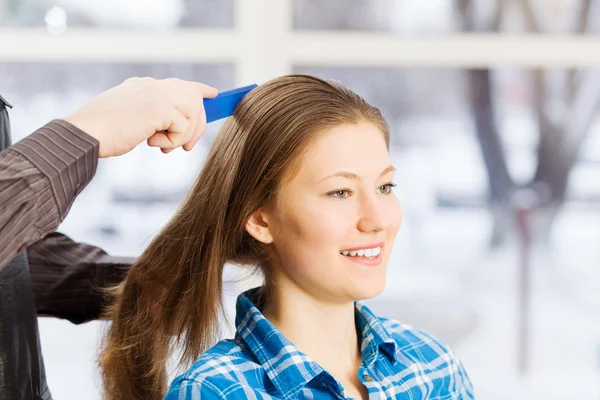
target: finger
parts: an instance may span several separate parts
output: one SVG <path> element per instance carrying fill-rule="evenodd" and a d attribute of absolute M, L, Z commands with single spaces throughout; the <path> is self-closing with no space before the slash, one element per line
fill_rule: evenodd
<path fill-rule="evenodd" d="M 147 140 L 147 142 L 148 146 L 153 147 L 157 147 L 163 149 L 167 149 L 174 148 L 172 143 L 164 132 L 157 132 Z"/>
<path fill-rule="evenodd" d="M 200 83 L 196 84 L 200 85 L 199 89 L 202 94 L 203 98 L 213 98 L 217 96 L 219 92 L 216 88 Z"/>
<path fill-rule="evenodd" d="M 160 147 L 173 148 L 181 146 L 191 140 L 194 133 L 195 127 L 194 128 L 195 123 L 194 118 L 190 119 L 186 118 L 177 108 L 171 106 L 170 116 L 166 119 L 171 120 L 171 124 L 164 131 L 166 137 L 172 145 L 162 146 Z"/>
<path fill-rule="evenodd" d="M 201 137 L 205 132 L 207 128 L 206 114 L 203 105 L 200 109 L 199 117 L 195 120 L 195 129 L 194 133 L 190 142 L 186 143 L 183 147 L 184 150 L 188 151 L 192 150 L 195 145 Z"/>
<path fill-rule="evenodd" d="M 159 116 L 157 125 L 155 127 L 155 132 L 164 132 L 174 134 L 186 134 L 191 128 L 190 121 L 175 107 L 167 101 L 158 108 Z"/>
<path fill-rule="evenodd" d="M 182 133 L 180 132 L 166 132 L 166 134 L 169 139 L 173 144 L 175 148 L 176 147 L 182 146 L 191 141 L 194 137 L 196 128 L 195 129 L 197 117 L 188 118 L 189 125 L 187 131 Z"/>
<path fill-rule="evenodd" d="M 199 139 L 194 139 L 189 142 L 183 145 L 182 148 L 186 151 L 191 151 Z"/>
<path fill-rule="evenodd" d="M 157 147 L 163 149 L 174 149 L 188 142 L 183 139 L 183 134 L 175 133 L 161 132 L 157 132 L 147 139 L 148 146 L 153 147 Z"/>
<path fill-rule="evenodd" d="M 204 98 L 212 98 L 218 95 L 218 90 L 213 87 L 200 82 L 182 80 L 180 79 L 173 79 L 172 83 L 182 91 L 186 92 L 189 91 L 196 92 Z"/>
<path fill-rule="evenodd" d="M 168 154 L 175 149 L 161 149 L 161 150 L 164 154 Z"/>
<path fill-rule="evenodd" d="M 212 87 L 200 82 L 188 81 L 175 78 L 170 78 L 168 79 L 160 80 L 159 83 L 165 91 L 167 91 L 169 95 L 175 95 L 175 97 L 181 97 L 181 95 L 188 95 L 190 96 L 189 100 L 197 101 L 200 98 L 212 98 L 218 96 L 218 89 Z"/>
<path fill-rule="evenodd" d="M 182 138 L 181 134 L 176 134 L 164 132 L 158 132 L 147 139 L 148 146 L 153 147 L 157 147 L 163 149 L 173 149 L 181 146 L 186 144 L 185 140 Z"/>
<path fill-rule="evenodd" d="M 200 138 L 192 140 L 191 141 L 183 145 L 182 148 L 186 151 L 191 151 L 199 139 Z"/>
<path fill-rule="evenodd" d="M 202 83 L 189 81 L 185 81 L 175 78 L 171 78 L 161 81 L 167 99 L 173 103 L 183 113 L 186 118 L 191 118 L 198 114 L 200 108 L 203 107 L 203 98 L 212 98 L 218 95 L 218 90 Z"/>
<path fill-rule="evenodd" d="M 167 148 L 176 148 L 182 146 L 188 142 L 191 138 L 191 134 L 189 133 L 171 132 L 167 132 L 166 135 L 171 144 L 171 146 L 167 146 Z"/>

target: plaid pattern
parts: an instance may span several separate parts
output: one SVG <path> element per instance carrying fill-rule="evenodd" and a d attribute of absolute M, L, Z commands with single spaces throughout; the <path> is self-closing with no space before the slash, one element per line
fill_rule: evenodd
<path fill-rule="evenodd" d="M 236 307 L 236 334 L 234 339 L 221 341 L 201 356 L 188 371 L 174 380 L 165 400 L 220 399 L 345 399 L 343 388 L 337 380 L 314 361 L 298 349 L 262 315 L 251 299 L 257 298 L 258 292 L 257 287 L 239 295 Z M 362 333 L 361 349 L 363 362 L 357 374 L 368 390 L 370 399 L 411 399 L 461 400 L 474 398 L 472 385 L 462 365 L 447 346 L 426 333 L 396 321 L 376 317 L 363 303 L 355 302 L 356 321 Z"/>

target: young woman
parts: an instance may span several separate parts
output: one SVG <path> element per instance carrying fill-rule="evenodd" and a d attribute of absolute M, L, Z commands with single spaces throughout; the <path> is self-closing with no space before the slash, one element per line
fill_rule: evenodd
<path fill-rule="evenodd" d="M 377 296 L 385 287 L 387 264 L 402 217 L 400 203 L 392 191 L 395 168 L 389 163 L 389 131 L 379 111 L 339 84 L 308 76 L 294 75 L 271 80 L 246 95 L 218 135 L 194 187 L 176 215 L 131 268 L 110 311 L 112 322 L 100 362 L 107 399 L 162 399 L 166 391 L 165 362 L 173 345 L 183 346 L 183 361 L 196 361 L 188 371 L 174 380 L 166 395 L 166 399 L 368 399 L 472 399 L 472 386 L 460 362 L 444 344 L 422 331 L 375 315 L 359 301 Z M 221 310 L 222 274 L 226 262 L 258 268 L 264 274 L 265 284 L 241 294 L 237 300 L 236 337 L 213 346 Z"/>

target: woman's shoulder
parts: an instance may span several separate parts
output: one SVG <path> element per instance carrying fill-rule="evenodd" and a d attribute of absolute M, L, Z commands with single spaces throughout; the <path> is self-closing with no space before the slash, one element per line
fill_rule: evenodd
<path fill-rule="evenodd" d="M 397 345 L 398 356 L 416 373 L 420 375 L 423 381 L 434 380 L 440 385 L 447 388 L 462 399 L 474 399 L 473 387 L 468 375 L 462 363 L 446 342 L 425 331 L 395 320 L 378 317 L 387 333 L 393 338 Z"/>
<path fill-rule="evenodd" d="M 448 344 L 441 339 L 421 329 L 416 328 L 408 324 L 395 320 L 382 317 L 378 318 L 386 332 L 392 337 L 398 346 L 399 351 L 405 356 L 413 361 L 428 362 L 436 361 L 440 358 L 450 361 L 457 358 Z"/>
<path fill-rule="evenodd" d="M 184 393 L 192 393 L 192 398 L 197 398 L 195 394 L 199 396 L 204 395 L 208 398 L 228 399 L 233 398 L 245 398 L 246 392 L 251 387 L 255 387 L 255 382 L 250 381 L 261 375 L 259 371 L 263 368 L 253 360 L 236 341 L 228 339 L 221 341 L 201 355 L 198 359 L 188 370 L 173 381 L 165 398 L 166 400 L 179 399 Z"/>

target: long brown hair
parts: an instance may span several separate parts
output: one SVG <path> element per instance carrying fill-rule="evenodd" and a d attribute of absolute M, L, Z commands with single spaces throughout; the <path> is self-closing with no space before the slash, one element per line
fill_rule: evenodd
<path fill-rule="evenodd" d="M 166 362 L 174 345 L 182 346 L 182 364 L 188 365 L 215 342 L 219 318 L 222 312 L 222 272 L 226 263 L 266 268 L 267 249 L 246 232 L 245 224 L 253 212 L 272 201 L 282 180 L 287 179 L 316 135 L 341 124 L 372 123 L 379 127 L 389 148 L 389 135 L 386 123 L 378 109 L 338 83 L 304 75 L 290 75 L 273 79 L 250 92 L 238 105 L 233 116 L 226 121 L 217 136 L 194 186 L 175 215 L 132 266 L 125 279 L 114 291 L 115 300 L 105 314 L 112 322 L 107 332 L 99 362 L 101 368 L 106 399 L 158 399 L 164 396 L 167 385 Z"/>

